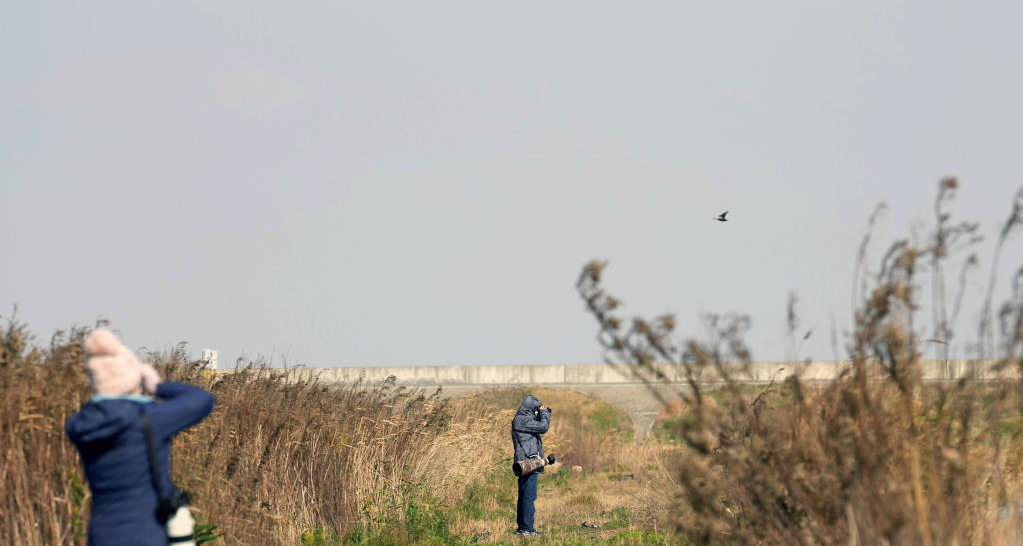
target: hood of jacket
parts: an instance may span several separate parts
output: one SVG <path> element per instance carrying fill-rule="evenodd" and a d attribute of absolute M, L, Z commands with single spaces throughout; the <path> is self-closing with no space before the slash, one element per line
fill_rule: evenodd
<path fill-rule="evenodd" d="M 89 402 L 83 406 L 79 412 L 68 417 L 65 427 L 68 436 L 75 444 L 88 443 L 110 439 L 139 421 L 143 403 L 133 400 L 116 398 Z"/>
<path fill-rule="evenodd" d="M 541 404 L 540 400 L 531 394 L 527 394 L 523 399 L 518 409 L 517 414 L 522 415 L 532 414 L 539 408 Z"/>

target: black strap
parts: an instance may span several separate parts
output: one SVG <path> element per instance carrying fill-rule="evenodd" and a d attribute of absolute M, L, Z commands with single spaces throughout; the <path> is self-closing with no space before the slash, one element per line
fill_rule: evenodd
<path fill-rule="evenodd" d="M 158 475 L 158 466 L 155 442 L 147 411 L 143 409 L 141 419 L 142 417 L 143 431 L 146 441 L 147 453 L 150 470 L 150 474 L 154 488 L 159 498 L 164 498 Z"/>
<path fill-rule="evenodd" d="M 165 522 L 175 515 L 179 508 L 187 506 L 191 502 L 190 495 L 187 491 L 179 490 L 171 484 L 171 491 L 163 491 L 159 477 L 159 466 L 157 462 L 156 444 L 147 411 L 143 410 L 141 417 L 146 444 L 151 479 L 158 498 L 157 515 L 160 520 Z"/>

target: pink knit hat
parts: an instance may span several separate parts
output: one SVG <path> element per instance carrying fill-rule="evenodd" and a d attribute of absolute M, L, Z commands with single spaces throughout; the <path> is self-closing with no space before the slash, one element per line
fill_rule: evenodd
<path fill-rule="evenodd" d="M 96 394 L 115 395 L 133 394 L 141 390 L 153 394 L 160 379 L 155 369 L 149 364 L 140 363 L 131 350 L 121 343 L 113 333 L 106 329 L 95 329 L 86 339 L 85 347 L 89 356 L 86 363 L 93 389 Z"/>

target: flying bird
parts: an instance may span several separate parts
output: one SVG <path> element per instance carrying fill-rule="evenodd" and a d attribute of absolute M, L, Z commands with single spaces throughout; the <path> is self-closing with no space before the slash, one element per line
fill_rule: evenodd
<path fill-rule="evenodd" d="M 722 213 L 717 217 L 714 219 L 720 222 L 724 222 L 729 221 L 726 219 L 726 215 L 727 215 L 729 211 L 726 211 Z"/>

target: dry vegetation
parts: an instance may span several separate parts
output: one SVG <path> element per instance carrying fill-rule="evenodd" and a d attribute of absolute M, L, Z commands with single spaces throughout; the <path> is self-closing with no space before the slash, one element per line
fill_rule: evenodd
<path fill-rule="evenodd" d="M 439 544 L 504 543 L 514 528 L 515 483 L 510 468 L 508 425 L 523 392 L 516 390 L 490 391 L 464 399 L 442 401 L 436 394 L 404 389 L 391 383 L 323 385 L 299 371 L 287 374 L 257 365 L 219 376 L 186 358 L 184 347 L 154 359 L 165 378 L 197 384 L 215 393 L 216 405 L 208 419 L 177 437 L 174 443 L 174 480 L 194 494 L 197 520 L 216 525 L 217 543 L 244 545 Z M 56 333 L 47 347 L 34 346 L 24 324 L 10 320 L 0 336 L 0 545 L 84 545 L 90 494 L 75 450 L 63 433 L 63 423 L 89 396 L 81 346 L 88 329 Z M 665 543 L 645 541 L 641 529 L 654 528 L 664 515 L 650 507 L 667 507 L 667 498 L 651 499 L 649 483 L 665 478 L 657 457 L 660 447 L 631 441 L 631 421 L 622 411 L 577 393 L 537 389 L 544 400 L 560 409 L 546 443 L 563 459 L 541 483 L 540 521 L 554 532 L 540 544 L 560 544 L 564 538 L 582 533 L 587 540 L 621 536 L 619 543 Z M 581 474 L 557 473 L 566 464 L 583 466 Z M 600 522 L 601 529 L 581 529 L 582 520 Z M 637 541 L 622 534 L 639 533 Z"/>
<path fill-rule="evenodd" d="M 451 443 L 468 441 L 480 431 L 468 405 L 456 413 L 435 396 L 391 384 L 325 386 L 313 380 L 253 366 L 219 378 L 177 351 L 156 362 L 166 378 L 198 384 L 214 392 L 217 402 L 214 412 L 201 424 L 177 437 L 174 447 L 174 475 L 179 484 L 194 493 L 199 521 L 214 522 L 227 545 L 299 544 L 305 535 L 336 537 L 382 521 L 401 520 L 417 483 L 446 484 L 451 468 L 464 468 L 468 465 L 437 465 L 437 460 L 456 460 L 460 450 L 451 450 Z M 89 496 L 74 447 L 64 438 L 63 421 L 89 396 L 82 358 L 83 328 L 55 335 L 48 348 L 32 347 L 24 325 L 10 321 L 0 341 L 0 544 L 33 545 L 83 544 Z"/>
<path fill-rule="evenodd" d="M 809 386 L 795 375 L 758 393 L 741 387 L 740 380 L 752 357 L 742 339 L 749 319 L 733 315 L 706 317 L 710 339 L 702 341 L 677 338 L 673 315 L 627 321 L 617 315 L 621 303 L 602 288 L 603 262 L 586 265 L 576 286 L 601 327 L 599 338 L 611 365 L 626 366 L 653 384 L 669 365 L 690 380 L 689 390 L 679 393 L 686 410 L 675 422 L 675 432 L 687 448 L 675 459 L 679 488 L 674 527 L 693 544 L 800 544 L 983 545 L 1016 543 L 1019 520 L 1017 505 L 1023 480 L 1021 464 L 1021 384 L 1017 381 L 984 383 L 967 378 L 953 385 L 924 385 L 920 379 L 921 338 L 951 339 L 964 288 L 962 284 L 952 306 L 945 304 L 944 268 L 950 257 L 976 243 L 976 224 L 952 224 L 946 207 L 958 185 L 955 179 L 941 180 L 935 205 L 936 227 L 932 238 L 919 244 L 897 240 L 884 255 L 874 277 L 859 272 L 854 328 L 840 378 L 824 386 Z M 999 366 L 1023 369 L 1023 267 L 1012 277 L 1011 294 L 993 319 L 991 296 L 995 275 L 991 275 L 976 347 L 984 356 L 999 356 Z M 918 322 L 922 273 L 930 273 L 933 333 L 924 333 Z M 994 264 L 1005 241 L 1023 225 L 1023 189 L 998 235 Z M 720 403 L 714 403 L 695 378 L 709 368 L 726 381 Z M 978 261 L 971 255 L 963 260 L 964 270 Z"/>
<path fill-rule="evenodd" d="M 678 544 L 665 526 L 670 524 L 669 512 L 673 477 L 664 463 L 671 460 L 679 448 L 667 442 L 634 438 L 631 418 L 623 410 L 571 390 L 533 387 L 485 390 L 468 399 L 454 402 L 481 406 L 495 426 L 472 449 L 479 459 L 461 486 L 447 496 L 456 500 L 452 508 L 451 529 L 457 536 L 469 538 L 469 542 L 507 544 L 514 530 L 516 479 L 510 471 L 509 434 L 508 425 L 522 396 L 528 391 L 555 409 L 550 430 L 544 437 L 545 452 L 556 454 L 559 462 L 547 470 L 539 482 L 537 522 L 546 534 L 529 540 L 538 546 L 572 544 Z"/>

